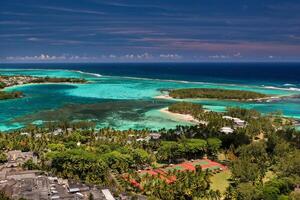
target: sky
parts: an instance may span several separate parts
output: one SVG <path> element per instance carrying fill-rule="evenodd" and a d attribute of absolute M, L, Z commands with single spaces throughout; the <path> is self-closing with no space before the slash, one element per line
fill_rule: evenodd
<path fill-rule="evenodd" d="M 0 11 L 0 62 L 158 62 L 162 61 L 171 62 L 231 61 L 300 61 L 300 0 L 125 0 L 1 0 Z"/>

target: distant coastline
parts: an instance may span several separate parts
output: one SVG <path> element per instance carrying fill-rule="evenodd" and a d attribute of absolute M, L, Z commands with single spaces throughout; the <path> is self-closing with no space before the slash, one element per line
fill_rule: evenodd
<path fill-rule="evenodd" d="M 0 100 L 7 100 L 12 99 L 21 98 L 25 96 L 22 92 L 18 91 L 14 91 L 10 92 L 11 91 L 6 91 L 6 89 L 15 87 L 20 86 L 28 85 L 43 84 L 69 84 L 84 83 L 88 82 L 84 79 L 72 78 L 57 78 L 43 77 L 23 76 L 18 75 L 16 76 L 0 76 Z"/>

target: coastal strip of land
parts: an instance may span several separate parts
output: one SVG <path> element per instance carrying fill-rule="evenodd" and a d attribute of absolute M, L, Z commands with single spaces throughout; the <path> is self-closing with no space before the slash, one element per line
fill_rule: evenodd
<path fill-rule="evenodd" d="M 184 89 L 176 89 L 166 90 L 167 93 L 162 94 L 155 97 L 153 98 L 160 99 L 168 100 L 181 99 L 207 99 L 228 100 L 234 101 L 253 102 L 270 102 L 282 99 L 282 98 L 286 98 L 288 96 L 272 96 L 265 94 L 251 91 L 237 90 L 218 89 L 212 88 L 186 88 Z"/>
<path fill-rule="evenodd" d="M 19 75 L 15 76 L 0 76 L 0 100 L 3 100 L 20 98 L 25 97 L 23 93 L 19 91 L 15 91 L 11 92 L 1 90 L 8 87 L 19 86 L 17 85 L 36 84 L 59 83 L 84 83 L 88 82 L 84 79 L 74 78 L 64 78 L 48 77 L 44 77 L 24 76 Z"/>

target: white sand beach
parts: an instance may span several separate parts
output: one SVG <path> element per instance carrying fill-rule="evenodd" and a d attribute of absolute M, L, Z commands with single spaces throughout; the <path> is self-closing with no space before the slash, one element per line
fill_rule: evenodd
<path fill-rule="evenodd" d="M 166 100 L 171 99 L 175 99 L 167 94 L 164 95 L 160 95 L 153 97 L 156 99 L 164 99 Z"/>
<path fill-rule="evenodd" d="M 169 115 L 169 116 L 174 118 L 180 120 L 193 123 L 197 124 L 200 122 L 192 116 L 188 114 L 182 114 L 170 112 L 168 109 L 168 107 L 160 109 L 160 113 L 161 112 L 165 114 Z"/>

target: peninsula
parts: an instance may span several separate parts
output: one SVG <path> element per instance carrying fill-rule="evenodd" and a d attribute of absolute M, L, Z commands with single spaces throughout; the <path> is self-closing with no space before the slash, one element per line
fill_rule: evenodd
<path fill-rule="evenodd" d="M 0 89 L 3 89 L 7 87 L 10 87 L 18 85 L 32 84 L 47 83 L 84 83 L 88 82 L 84 79 L 74 78 L 66 78 L 46 77 L 41 77 L 27 76 L 23 76 L 17 75 L 19 76 L 0 76 Z M 11 99 L 20 98 L 24 96 L 22 92 L 18 91 L 9 92 L 7 91 L 0 91 L 0 100 L 4 100 Z"/>
<path fill-rule="evenodd" d="M 251 91 L 235 90 L 220 89 L 210 88 L 189 88 L 185 89 L 178 89 L 170 90 L 168 95 L 172 98 L 179 99 L 186 99 L 190 98 L 195 99 L 197 98 L 201 99 L 217 99 L 228 100 L 249 101 L 257 101 L 266 99 L 270 98 L 270 96 L 265 94 L 260 93 Z"/>

